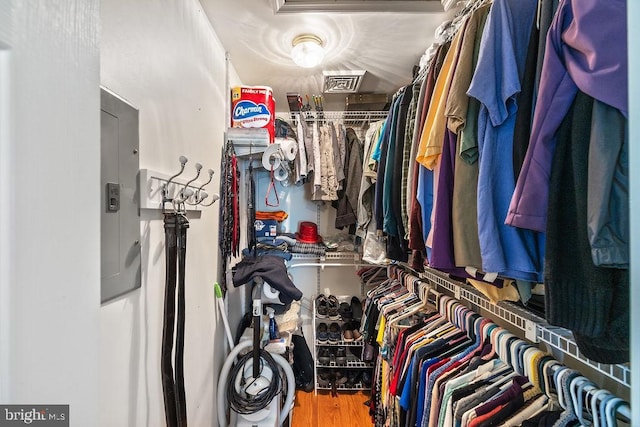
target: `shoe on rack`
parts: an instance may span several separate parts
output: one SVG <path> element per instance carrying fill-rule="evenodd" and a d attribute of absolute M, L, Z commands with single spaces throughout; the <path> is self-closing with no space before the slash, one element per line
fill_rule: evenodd
<path fill-rule="evenodd" d="M 329 325 L 328 334 L 328 342 L 334 344 L 336 344 L 340 342 L 341 338 L 341 329 L 338 323 L 334 322 Z"/>
<path fill-rule="evenodd" d="M 352 314 L 353 319 L 358 320 L 362 318 L 363 313 L 362 304 L 360 300 L 355 296 L 351 297 L 351 302 L 350 306 Z"/>
<path fill-rule="evenodd" d="M 354 356 L 355 356 L 358 361 L 361 361 L 362 359 L 363 346 L 350 346 L 349 349 L 350 353 Z"/>
<path fill-rule="evenodd" d="M 323 319 L 328 317 L 328 301 L 324 294 L 321 294 L 316 297 L 315 303 L 316 307 L 316 316 L 319 318 L 323 318 Z"/>
<path fill-rule="evenodd" d="M 351 324 L 352 328 L 351 329 L 354 340 L 355 341 L 360 341 L 364 338 L 363 337 L 360 331 L 360 322 L 354 320 Z"/>
<path fill-rule="evenodd" d="M 339 308 L 339 303 L 337 297 L 333 295 L 329 295 L 329 297 L 327 297 L 327 315 L 329 319 L 334 320 L 338 320 L 340 319 Z"/>
<path fill-rule="evenodd" d="M 347 361 L 346 349 L 344 347 L 340 347 L 336 350 L 335 357 L 335 361 L 337 365 L 346 365 Z"/>
<path fill-rule="evenodd" d="M 330 365 L 331 359 L 331 353 L 329 348 L 325 347 L 321 347 L 320 349 L 319 347 L 317 359 L 320 364 L 325 365 Z"/>
<path fill-rule="evenodd" d="M 360 381 L 361 372 L 358 370 L 351 370 L 347 371 L 347 380 L 346 385 L 352 388 L 356 386 L 357 386 Z"/>
<path fill-rule="evenodd" d="M 347 377 L 341 369 L 339 369 L 334 372 L 334 382 L 337 386 L 344 385 L 345 385 L 347 381 Z"/>
<path fill-rule="evenodd" d="M 341 302 L 339 306 L 338 310 L 342 320 L 348 321 L 352 319 L 353 317 L 353 313 L 351 309 L 351 304 L 345 302 Z"/>
<path fill-rule="evenodd" d="M 364 386 L 368 388 L 370 388 L 372 383 L 372 379 L 371 374 L 369 371 L 365 370 L 362 372 L 362 376 L 361 380 Z"/>
<path fill-rule="evenodd" d="M 326 370 L 318 370 L 317 377 L 317 382 L 318 386 L 323 387 L 328 387 L 330 383 L 330 373 Z"/>
<path fill-rule="evenodd" d="M 326 323 L 322 322 L 316 326 L 316 338 L 317 342 L 323 344 L 327 343 L 328 339 L 328 328 Z"/>
<path fill-rule="evenodd" d="M 349 322 L 342 324 L 342 337 L 345 342 L 350 342 L 354 341 L 354 335 L 352 329 L 352 324 Z"/>

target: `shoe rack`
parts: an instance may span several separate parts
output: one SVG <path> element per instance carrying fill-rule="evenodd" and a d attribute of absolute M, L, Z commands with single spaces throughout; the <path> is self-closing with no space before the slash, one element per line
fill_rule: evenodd
<path fill-rule="evenodd" d="M 344 341 L 343 326 L 354 320 L 361 321 L 361 319 L 344 319 L 339 315 L 320 317 L 318 313 L 316 298 L 314 298 L 313 307 L 313 344 L 315 388 L 316 395 L 318 390 L 334 390 L 333 382 L 336 382 L 335 391 L 370 390 L 374 361 L 368 362 L 362 360 L 364 349 L 364 340 L 361 336 L 360 340 Z M 323 323 L 327 326 L 327 335 L 332 324 L 338 325 L 340 338 L 338 339 L 327 337 L 326 341 L 319 337 L 318 326 Z M 349 302 L 353 296 L 337 296 L 338 303 Z M 369 381 L 365 381 L 368 375 Z M 358 297 L 362 302 L 362 297 Z"/>

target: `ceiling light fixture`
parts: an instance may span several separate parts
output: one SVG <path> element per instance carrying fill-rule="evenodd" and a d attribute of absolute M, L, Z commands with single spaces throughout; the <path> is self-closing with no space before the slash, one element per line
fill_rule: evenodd
<path fill-rule="evenodd" d="M 295 37 L 292 42 L 291 56 L 294 63 L 301 67 L 310 68 L 317 66 L 323 60 L 324 56 L 323 42 L 318 36 L 310 34 L 303 34 Z"/>

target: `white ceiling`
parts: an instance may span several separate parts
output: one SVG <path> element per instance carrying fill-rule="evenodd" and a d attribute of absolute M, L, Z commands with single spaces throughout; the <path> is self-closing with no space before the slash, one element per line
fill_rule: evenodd
<path fill-rule="evenodd" d="M 412 68 L 435 39 L 435 30 L 452 12 L 445 13 L 439 1 L 430 1 L 428 8 L 440 10 L 434 13 L 404 12 L 320 12 L 274 13 L 278 6 L 283 4 L 285 0 L 200 0 L 202 5 L 218 36 L 228 52 L 231 61 L 244 85 L 265 85 L 273 88 L 277 111 L 288 111 L 286 92 L 296 92 L 303 95 L 322 94 L 323 71 L 366 70 L 359 93 L 375 92 L 391 94 L 411 81 Z M 323 63 L 312 69 L 300 68 L 293 63 L 289 55 L 293 38 L 302 33 L 313 33 L 323 40 L 326 54 Z M 344 110 L 345 95 L 332 94 L 324 97 L 325 110 Z M 368 1 L 346 1 L 352 10 L 354 4 L 374 4 L 379 11 L 379 4 L 394 2 Z M 329 4 L 342 2 L 333 0 Z M 407 1 L 397 1 L 406 5 Z M 304 8 L 309 9 L 307 2 Z"/>

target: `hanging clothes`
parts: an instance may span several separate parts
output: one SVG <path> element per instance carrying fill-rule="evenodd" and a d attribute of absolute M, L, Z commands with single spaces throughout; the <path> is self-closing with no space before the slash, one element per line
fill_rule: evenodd
<path fill-rule="evenodd" d="M 515 117 L 517 106 L 514 97 L 520 90 L 520 76 L 522 76 L 530 32 L 536 12 L 537 0 L 518 1 L 510 0 L 496 0 L 492 5 L 482 39 L 482 44 L 477 66 L 468 93 L 482 103 L 478 119 L 479 172 L 478 181 L 478 232 L 482 258 L 482 269 L 487 272 L 497 272 L 507 277 L 537 282 L 542 280 L 541 238 L 531 232 L 515 229 L 504 224 L 503 219 L 507 213 L 509 203 L 515 185 L 512 168 L 512 152 Z"/>
<path fill-rule="evenodd" d="M 546 227 L 550 170 L 556 143 L 555 134 L 579 89 L 594 98 L 618 109 L 626 117 L 628 113 L 628 103 L 627 96 L 628 78 L 626 0 L 603 2 L 592 0 L 582 1 L 566 0 L 561 2 L 548 34 L 538 98 L 536 103 L 529 148 L 509 208 L 506 223 L 516 227 L 544 232 Z"/>
<path fill-rule="evenodd" d="M 479 167 L 477 160 L 477 149 L 474 162 L 462 156 L 464 140 L 468 138 L 477 141 L 477 113 L 479 109 L 479 103 L 475 98 L 471 98 L 466 95 L 478 61 L 482 34 L 489 11 L 490 5 L 480 6 L 470 17 L 461 48 L 460 59 L 456 68 L 456 77 L 452 85 L 447 105 L 448 126 L 451 131 L 457 134 L 453 184 L 452 207 L 452 234 L 455 264 L 458 267 L 473 267 L 477 269 L 482 269 L 482 260 L 478 235 L 477 206 L 478 177 Z M 466 121 L 469 113 L 472 120 Z"/>
<path fill-rule="evenodd" d="M 547 228 L 548 235 L 545 260 L 545 284 L 547 289 L 545 303 L 549 323 L 572 329 L 581 352 L 593 360 L 605 363 L 621 363 L 629 360 L 629 306 L 628 301 L 629 273 L 627 269 L 617 269 L 598 267 L 593 264 L 591 247 L 586 231 L 588 227 L 587 223 L 589 168 L 588 160 L 592 121 L 584 119 L 600 109 L 594 107 L 594 99 L 579 91 L 558 132 L 558 143 L 550 180 L 549 217 Z"/>
<path fill-rule="evenodd" d="M 601 407 L 615 396 L 597 387 L 576 371 L 565 367 L 532 344 L 521 339 L 445 295 L 436 294 L 436 306 L 418 304 L 415 311 L 411 302 L 424 284 L 419 279 L 392 265 L 387 271 L 389 279 L 368 292 L 364 310 L 363 332 L 367 337 L 377 336 L 380 347 L 376 364 L 371 402 L 376 426 L 412 426 L 429 427 L 502 425 L 506 426 L 535 425 L 541 420 L 552 424 L 557 421 L 565 425 L 590 425 L 594 417 L 604 417 L 604 408 L 599 415 L 583 397 L 586 392 L 599 395 Z M 396 319 L 403 319 L 404 325 L 397 324 Z M 611 425 L 606 421 L 601 425 Z"/>
<path fill-rule="evenodd" d="M 402 163 L 401 167 L 402 175 L 401 189 L 402 187 L 401 200 L 401 214 L 402 224 L 406 235 L 405 237 L 408 241 L 409 229 L 409 205 L 411 198 L 410 194 L 411 192 L 409 182 L 413 173 L 412 160 L 416 157 L 412 156 L 413 146 L 413 138 L 415 127 L 418 101 L 423 87 L 423 80 L 413 83 L 412 88 L 412 95 L 405 120 L 406 124 L 405 129 L 402 156 Z"/>
<path fill-rule="evenodd" d="M 389 204 L 385 210 L 385 232 L 392 237 L 390 240 L 394 247 L 391 251 L 396 251 L 402 255 L 401 260 L 407 260 L 407 250 L 406 233 L 402 219 L 402 194 L 406 193 L 406 189 L 403 187 L 402 172 L 405 135 L 408 109 L 412 99 L 413 93 L 412 84 L 404 88 L 396 121 L 396 126 L 394 132 L 391 137 L 394 139 L 394 143 L 389 145 L 389 151 L 385 173 L 385 199 Z"/>
<path fill-rule="evenodd" d="M 334 142 L 333 138 L 334 134 L 332 131 L 333 125 L 330 123 L 326 123 L 321 126 L 317 121 L 314 125 L 314 132 L 318 131 L 319 141 L 320 174 L 315 173 L 314 182 L 319 175 L 320 187 L 315 186 L 315 191 L 312 195 L 312 200 L 323 201 L 330 201 L 337 200 L 337 192 L 338 186 L 334 154 Z"/>
<path fill-rule="evenodd" d="M 354 228 L 350 234 L 354 234 L 357 220 L 356 211 L 358 204 L 358 200 L 362 179 L 363 147 L 358 137 L 352 128 L 347 128 L 345 132 L 345 171 L 344 189 L 338 192 L 338 203 L 335 223 L 335 227 L 339 229 L 346 227 Z"/>
<path fill-rule="evenodd" d="M 298 154 L 295 161 L 296 167 L 296 177 L 295 184 L 302 184 L 305 180 L 308 174 L 307 147 L 308 145 L 306 141 L 307 135 L 300 114 L 295 117 L 297 122 L 296 127 L 298 146 Z"/>
<path fill-rule="evenodd" d="M 375 188 L 376 170 L 376 162 L 372 165 L 370 161 L 373 149 L 377 141 L 380 137 L 383 125 L 386 121 L 380 121 L 371 124 L 365 136 L 362 164 L 361 168 L 362 172 L 361 182 L 358 195 L 357 204 L 357 226 L 356 235 L 362 238 L 366 237 L 366 232 L 369 227 L 373 214 L 373 192 Z"/>
<path fill-rule="evenodd" d="M 441 152 L 445 134 L 446 120 L 444 113 L 446 102 L 455 68 L 458 59 L 464 30 L 457 32 L 453 39 L 445 57 L 442 67 L 438 75 L 430 102 L 429 107 L 422 132 L 416 160 L 427 168 L 433 170 L 436 166 Z"/>
<path fill-rule="evenodd" d="M 431 226 L 430 218 L 433 201 L 433 173 L 414 160 L 414 175 L 413 186 L 415 196 L 412 201 L 410 219 L 409 247 L 416 251 L 420 251 L 424 257 L 428 259 L 428 250 L 425 245 Z M 417 155 L 420 138 L 428 110 L 430 101 L 436 81 L 448 49 L 448 44 L 446 43 L 438 47 L 431 61 L 425 81 L 422 102 L 418 107 L 416 118 L 417 122 L 414 132 L 412 152 Z"/>

